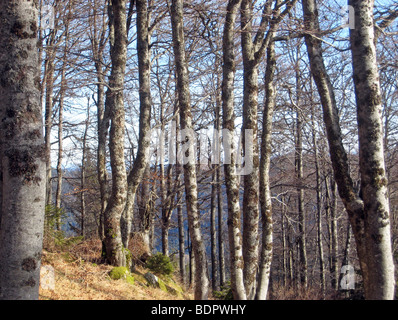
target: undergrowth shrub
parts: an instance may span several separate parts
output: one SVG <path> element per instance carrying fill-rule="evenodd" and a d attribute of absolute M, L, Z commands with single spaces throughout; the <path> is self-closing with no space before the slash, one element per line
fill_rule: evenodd
<path fill-rule="evenodd" d="M 146 263 L 147 268 L 156 274 L 163 275 L 171 275 L 174 271 L 174 267 L 169 257 L 164 255 L 161 253 L 156 253 L 156 254 L 148 258 L 148 259 Z"/>
<path fill-rule="evenodd" d="M 45 208 L 45 214 L 44 233 L 43 246 L 45 249 L 50 251 L 59 249 L 63 250 L 82 241 L 83 237 L 79 236 L 75 237 L 66 237 L 65 232 L 61 228 L 66 217 L 66 214 L 63 208 L 58 208 L 53 205 L 47 205 Z"/>
<path fill-rule="evenodd" d="M 213 294 L 216 299 L 225 300 L 233 300 L 233 295 L 230 281 L 228 281 L 221 287 L 220 291 L 214 291 Z"/>

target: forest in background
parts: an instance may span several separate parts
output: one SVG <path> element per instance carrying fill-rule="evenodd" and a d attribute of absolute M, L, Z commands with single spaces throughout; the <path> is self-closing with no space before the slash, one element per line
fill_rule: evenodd
<path fill-rule="evenodd" d="M 102 240 L 104 262 L 116 266 L 127 266 L 126 251 L 135 253 L 135 245 L 146 250 L 134 259 L 140 260 L 158 251 L 175 259 L 183 283 L 194 288 L 195 299 L 207 299 L 210 292 L 230 288 L 234 299 L 265 299 L 282 291 L 297 296 L 312 291 L 322 298 L 393 299 L 395 285 L 394 270 L 398 257 L 398 129 L 397 32 L 398 2 L 391 0 L 364 1 L 354 0 L 348 2 L 333 0 L 200 1 L 106 0 L 40 0 L 41 15 L 38 33 L 38 51 L 40 70 L 40 104 L 43 108 L 44 127 L 46 231 L 50 228 L 67 237 L 74 236 Z"/>

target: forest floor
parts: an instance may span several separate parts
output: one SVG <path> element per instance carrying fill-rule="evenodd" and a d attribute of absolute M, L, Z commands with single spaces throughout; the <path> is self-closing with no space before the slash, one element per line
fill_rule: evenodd
<path fill-rule="evenodd" d="M 42 270 L 53 270 L 54 282 L 50 285 L 42 285 L 39 292 L 40 296 L 40 300 L 193 300 L 193 295 L 192 290 L 184 291 L 182 294 L 178 295 L 147 285 L 144 276 L 149 270 L 137 266 L 131 274 L 134 278 L 134 285 L 124 279 L 112 280 L 108 274 L 113 267 L 109 265 L 100 263 L 101 247 L 99 241 L 84 241 L 67 249 L 61 250 L 43 250 L 42 265 Z M 174 276 L 172 281 L 176 283 L 181 287 L 180 283 Z M 42 272 L 41 281 L 48 275 Z"/>

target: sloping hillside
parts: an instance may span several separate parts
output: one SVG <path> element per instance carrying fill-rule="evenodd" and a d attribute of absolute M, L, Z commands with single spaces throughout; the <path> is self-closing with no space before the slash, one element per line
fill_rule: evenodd
<path fill-rule="evenodd" d="M 113 267 L 105 264 L 100 264 L 100 243 L 97 241 L 86 241 L 63 250 L 43 251 L 42 269 L 43 273 L 41 278 L 40 297 L 41 300 L 190 300 L 193 296 L 191 292 L 181 290 L 182 287 L 180 283 L 175 277 L 169 278 L 162 278 L 163 281 L 160 289 L 151 285 L 144 276 L 150 270 L 137 266 L 134 271 L 130 274 L 135 281 L 127 281 L 126 279 L 112 280 L 109 274 Z M 54 283 L 50 285 L 46 282 L 49 276 L 44 270 L 52 270 L 54 277 Z"/>

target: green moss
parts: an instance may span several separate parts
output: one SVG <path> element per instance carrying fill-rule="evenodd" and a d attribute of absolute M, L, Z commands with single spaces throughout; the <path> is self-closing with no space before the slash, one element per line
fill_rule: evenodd
<path fill-rule="evenodd" d="M 126 282 L 132 285 L 136 284 L 135 283 L 135 279 L 134 276 L 130 273 L 126 267 L 114 267 L 109 273 L 110 278 L 113 280 L 117 280 L 122 279 L 126 280 Z"/>
<path fill-rule="evenodd" d="M 135 283 L 135 278 L 131 275 L 127 275 L 126 280 L 129 284 L 134 285 Z"/>
<path fill-rule="evenodd" d="M 135 280 L 136 282 L 137 280 L 137 283 L 145 287 L 148 287 L 149 285 L 148 281 L 145 278 L 145 277 L 140 274 L 134 273 L 133 272 L 133 276 Z"/>
<path fill-rule="evenodd" d="M 163 280 L 162 281 L 159 277 L 158 280 L 159 287 L 162 291 L 167 292 L 168 292 L 167 287 Z"/>
<path fill-rule="evenodd" d="M 182 288 L 176 283 L 172 281 L 171 281 L 167 283 L 166 287 L 168 291 L 169 292 L 174 295 L 180 298 L 183 298 L 183 293 L 184 293 Z"/>
<path fill-rule="evenodd" d="M 123 279 L 125 279 L 129 274 L 129 272 L 127 268 L 125 267 L 114 267 L 109 273 L 110 278 L 114 280 Z"/>
<path fill-rule="evenodd" d="M 126 248 L 123 247 L 123 252 L 126 258 L 126 265 L 129 267 L 127 268 L 131 268 L 132 264 L 132 254 L 130 250 Z"/>

